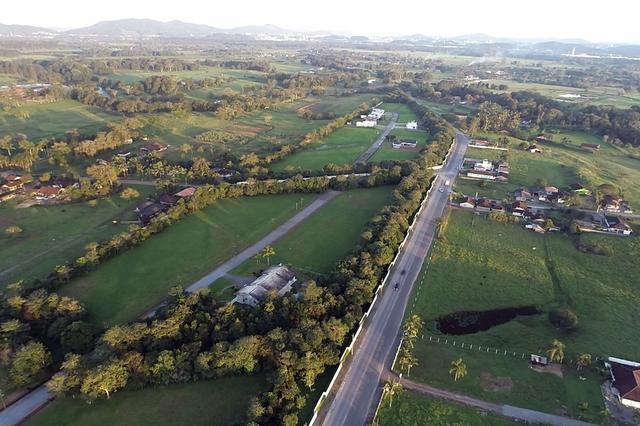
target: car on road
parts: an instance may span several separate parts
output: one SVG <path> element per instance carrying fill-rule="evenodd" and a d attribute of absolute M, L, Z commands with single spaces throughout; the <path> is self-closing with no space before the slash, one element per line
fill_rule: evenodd
<path fill-rule="evenodd" d="M 440 187 L 439 190 L 439 192 L 443 193 L 444 191 L 444 187 Z"/>

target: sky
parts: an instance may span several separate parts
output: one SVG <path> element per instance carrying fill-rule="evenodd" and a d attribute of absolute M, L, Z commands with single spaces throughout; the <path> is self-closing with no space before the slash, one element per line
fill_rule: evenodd
<path fill-rule="evenodd" d="M 127 18 L 145 18 L 166 21 L 174 19 L 224 28 L 248 25 L 272 24 L 295 30 L 324 30 L 341 33 L 368 35 L 396 35 L 423 34 L 431 36 L 452 36 L 480 33 L 501 37 L 526 38 L 553 38 L 562 39 L 579 38 L 596 42 L 629 42 L 640 43 L 640 31 L 637 26 L 637 20 L 640 15 L 640 0 L 540 0 L 534 1 L 510 0 L 458 0 L 440 1 L 418 0 L 377 0 L 359 1 L 337 0 L 308 1 L 302 0 L 175 0 L 110 0 L 106 2 L 93 2 L 85 0 L 3 0 L 0 22 L 6 24 L 20 24 L 69 29 L 90 25 L 99 21 Z"/>

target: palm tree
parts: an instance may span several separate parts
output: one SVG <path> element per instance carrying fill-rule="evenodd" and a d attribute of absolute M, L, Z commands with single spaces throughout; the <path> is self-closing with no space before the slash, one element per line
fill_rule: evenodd
<path fill-rule="evenodd" d="M 382 399 L 389 398 L 389 407 L 391 407 L 392 402 L 395 397 L 400 395 L 403 389 L 401 383 L 392 381 L 387 381 L 383 387 L 383 392 Z"/>
<path fill-rule="evenodd" d="M 418 359 L 411 354 L 410 351 L 406 350 L 408 351 L 403 351 L 403 352 L 398 361 L 399 364 L 401 369 L 406 369 L 407 375 L 408 377 L 410 374 L 410 370 L 413 366 L 417 366 L 418 364 Z"/>
<path fill-rule="evenodd" d="M 551 347 L 546 351 L 548 355 L 551 362 L 557 362 L 561 364 L 563 362 L 565 354 L 564 352 L 566 347 L 565 344 L 558 340 L 559 339 L 554 339 L 551 344 Z"/>
<path fill-rule="evenodd" d="M 458 381 L 460 379 L 464 378 L 468 373 L 467 367 L 462 358 L 460 358 L 451 362 L 451 367 L 448 372 L 454 377 L 454 381 Z"/>
<path fill-rule="evenodd" d="M 581 354 L 580 354 L 576 360 L 577 368 L 578 371 L 582 370 L 584 367 L 588 367 L 592 362 L 592 358 L 591 354 L 585 353 Z"/>
<path fill-rule="evenodd" d="M 272 246 L 267 246 L 262 250 L 262 254 L 261 254 L 263 258 L 267 258 L 268 265 L 270 265 L 270 257 L 275 255 L 276 253 Z"/>

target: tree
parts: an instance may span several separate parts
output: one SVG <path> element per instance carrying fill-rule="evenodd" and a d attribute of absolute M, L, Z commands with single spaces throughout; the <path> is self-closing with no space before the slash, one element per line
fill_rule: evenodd
<path fill-rule="evenodd" d="M 591 354 L 587 353 L 582 353 L 584 354 L 580 354 L 576 360 L 577 368 L 578 372 L 584 368 L 589 366 L 592 362 L 592 358 Z"/>
<path fill-rule="evenodd" d="M 451 362 L 451 366 L 448 372 L 454 377 L 454 381 L 457 381 L 465 377 L 468 373 L 466 365 L 463 361 L 464 360 L 461 358 Z"/>
<path fill-rule="evenodd" d="M 273 247 L 271 246 L 267 246 L 262 250 L 261 255 L 262 257 L 267 259 L 268 265 L 270 265 L 270 259 L 272 255 L 273 257 L 276 253 Z"/>
<path fill-rule="evenodd" d="M 550 348 L 546 351 L 548 355 L 551 362 L 555 362 L 562 363 L 564 359 L 565 355 L 565 350 L 566 346 L 562 342 L 557 339 L 554 339 L 551 344 Z"/>
<path fill-rule="evenodd" d="M 94 369 L 89 371 L 83 381 L 80 389 L 82 393 L 93 399 L 97 398 L 104 394 L 109 400 L 111 393 L 123 388 L 127 383 L 129 376 L 127 369 L 122 361 L 112 361 L 105 365 L 101 365 Z"/>
<path fill-rule="evenodd" d="M 115 168 L 109 165 L 94 165 L 90 166 L 86 169 L 87 175 L 95 179 L 96 183 L 99 187 L 106 188 L 111 188 L 118 178 L 117 172 Z"/>
<path fill-rule="evenodd" d="M 125 200 L 129 200 L 134 198 L 138 198 L 140 196 L 139 192 L 135 189 L 130 187 L 128 187 L 124 189 L 120 195 L 121 198 Z"/>
<path fill-rule="evenodd" d="M 62 345 L 66 352 L 80 353 L 80 354 L 88 352 L 91 348 L 93 343 L 93 327 L 89 324 L 82 321 L 76 321 L 68 325 L 62 333 L 60 339 Z"/>
<path fill-rule="evenodd" d="M 548 316 L 549 320 L 552 324 L 558 328 L 566 330 L 571 330 L 576 328 L 578 324 L 578 318 L 577 314 L 573 311 L 567 308 L 561 309 L 554 309 L 549 312 Z"/>
<path fill-rule="evenodd" d="M 401 352 L 398 360 L 398 364 L 400 365 L 401 370 L 405 370 L 408 376 L 410 375 L 410 371 L 412 367 L 418 365 L 418 359 L 414 356 L 412 354 L 409 348 L 404 348 Z"/>
<path fill-rule="evenodd" d="M 382 399 L 389 399 L 389 406 L 390 408 L 394 398 L 402 393 L 403 389 L 402 385 L 398 382 L 391 381 L 387 381 L 383 386 L 383 390 Z"/>
<path fill-rule="evenodd" d="M 40 374 L 51 362 L 51 355 L 41 342 L 32 341 L 20 348 L 16 353 L 12 362 L 10 372 L 10 376 L 13 382 L 18 386 L 24 386 L 28 384 Z"/>

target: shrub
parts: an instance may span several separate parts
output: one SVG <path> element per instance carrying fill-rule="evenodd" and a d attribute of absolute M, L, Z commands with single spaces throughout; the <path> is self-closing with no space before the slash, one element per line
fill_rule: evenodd
<path fill-rule="evenodd" d="M 4 229 L 5 234 L 9 235 L 10 236 L 16 236 L 22 233 L 23 231 L 23 229 L 18 226 L 9 226 Z"/>
<path fill-rule="evenodd" d="M 556 327 L 561 329 L 570 330 L 576 328 L 578 324 L 578 318 L 577 314 L 573 311 L 569 309 L 563 308 L 565 309 L 555 309 L 549 312 L 549 321 Z"/>

